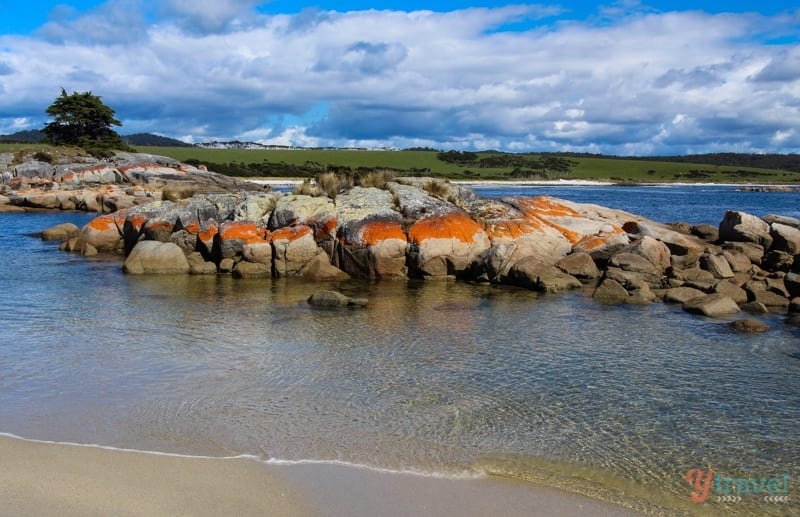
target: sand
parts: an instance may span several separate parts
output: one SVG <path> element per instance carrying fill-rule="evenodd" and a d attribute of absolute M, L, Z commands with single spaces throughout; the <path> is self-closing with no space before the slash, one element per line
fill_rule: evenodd
<path fill-rule="evenodd" d="M 221 459 L 178 456 L 62 444 L 45 443 L 0 436 L 0 514 L 21 516 L 162 515 L 253 515 L 382 516 L 509 515 L 633 516 L 639 513 L 581 496 L 503 479 L 481 479 L 457 480 L 391 473 L 333 464 L 269 465 L 247 458 Z"/>

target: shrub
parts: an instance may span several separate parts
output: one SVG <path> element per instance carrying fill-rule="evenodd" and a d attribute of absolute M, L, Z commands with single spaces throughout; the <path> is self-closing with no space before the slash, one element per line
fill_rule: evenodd
<path fill-rule="evenodd" d="M 52 164 L 54 160 L 52 156 L 48 152 L 38 151 L 33 154 L 33 159 L 37 161 Z"/>

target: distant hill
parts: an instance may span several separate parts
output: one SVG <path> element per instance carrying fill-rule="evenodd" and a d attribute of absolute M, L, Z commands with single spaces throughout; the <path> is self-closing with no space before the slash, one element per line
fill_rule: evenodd
<path fill-rule="evenodd" d="M 29 130 L 25 131 L 21 131 L 8 135 L 0 135 L 0 142 L 9 143 L 39 143 L 45 136 L 43 132 L 39 130 Z"/>
<path fill-rule="evenodd" d="M 175 139 L 154 134 L 146 133 L 139 133 L 130 135 L 122 136 L 123 141 L 130 146 L 143 146 L 166 147 L 193 147 L 192 144 L 188 144 L 182 141 Z"/>

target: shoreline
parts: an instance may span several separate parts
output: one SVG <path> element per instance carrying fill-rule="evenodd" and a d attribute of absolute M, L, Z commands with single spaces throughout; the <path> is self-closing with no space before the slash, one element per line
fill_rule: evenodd
<path fill-rule="evenodd" d="M 555 187 L 561 186 L 568 187 L 617 186 L 624 187 L 650 186 L 657 187 L 715 187 L 781 187 L 785 186 L 789 187 L 800 188 L 799 184 L 793 183 L 788 184 L 782 183 L 727 183 L 705 182 L 636 182 L 628 183 L 603 180 L 575 179 L 545 180 L 458 180 L 443 178 L 437 178 L 457 185 L 482 187 L 489 186 L 523 187 L 532 186 Z M 279 185 L 291 186 L 302 184 L 306 178 L 262 178 L 238 177 L 234 179 L 258 184 L 274 186 Z"/>
<path fill-rule="evenodd" d="M 635 511 L 585 496 L 524 482 L 488 476 L 475 479 L 458 479 L 401 473 L 332 462 L 269 462 L 246 455 L 220 458 L 114 448 L 106 446 L 32 440 L 0 432 L 0 453 L 4 467 L 0 473 L 0 505 L 18 515 L 83 515 L 118 514 L 175 515 L 263 514 L 290 515 L 486 515 L 498 512 L 505 515 L 542 514 L 621 516 L 643 515 Z"/>

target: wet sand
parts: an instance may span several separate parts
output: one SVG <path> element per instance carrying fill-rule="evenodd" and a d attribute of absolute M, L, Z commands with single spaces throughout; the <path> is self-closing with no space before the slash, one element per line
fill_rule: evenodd
<path fill-rule="evenodd" d="M 639 513 L 581 496 L 501 479 L 454 480 L 383 472 L 347 466 L 326 464 L 268 465 L 248 458 L 217 459 L 114 450 L 90 446 L 45 443 L 0 436 L 0 507 L 4 513 L 21 516 L 124 515 L 282 515 L 356 516 L 447 515 L 516 515 L 633 516 Z"/>

